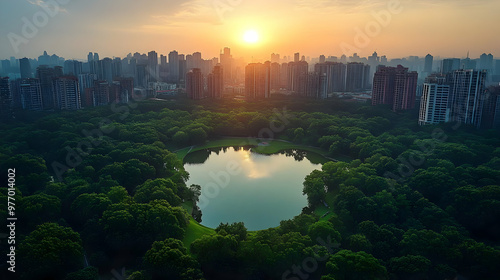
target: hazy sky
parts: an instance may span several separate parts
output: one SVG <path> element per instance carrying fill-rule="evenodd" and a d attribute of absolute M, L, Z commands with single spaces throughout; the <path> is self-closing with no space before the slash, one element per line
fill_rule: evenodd
<path fill-rule="evenodd" d="M 0 0 L 0 58 L 17 57 L 37 57 L 45 50 L 50 54 L 55 53 L 66 58 L 84 59 L 89 51 L 100 53 L 100 57 L 113 56 L 123 57 L 137 51 L 143 53 L 153 50 L 164 55 L 174 49 L 186 54 L 200 51 L 205 59 L 218 56 L 220 48 L 230 46 L 235 57 L 268 58 L 273 51 L 284 56 L 299 52 L 307 56 L 316 57 L 321 54 L 338 56 L 355 52 L 362 56 L 368 56 L 375 51 L 390 58 L 414 55 L 423 56 L 430 53 L 436 56 L 453 57 L 464 57 L 469 49 L 473 59 L 484 52 L 500 57 L 500 16 L 500 0 L 442 0 L 437 3 L 431 0 L 388 0 L 384 1 L 326 0 L 153 0 Z M 246 30 L 256 30 L 261 37 L 257 44 L 246 44 L 242 38 Z M 33 22 L 36 30 L 28 28 Z M 54 3 L 59 3 L 56 10 Z"/>

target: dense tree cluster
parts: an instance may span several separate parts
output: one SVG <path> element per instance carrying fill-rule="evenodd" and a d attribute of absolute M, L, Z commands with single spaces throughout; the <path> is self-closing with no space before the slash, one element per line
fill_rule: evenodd
<path fill-rule="evenodd" d="M 398 114 L 377 107 L 349 104 L 334 100 L 326 102 L 273 99 L 265 104 L 223 100 L 201 106 L 192 101 L 142 102 L 135 110 L 115 112 L 110 108 L 97 108 L 75 112 L 41 113 L 23 113 L 15 123 L 1 124 L 0 161 L 2 170 L 16 168 L 16 201 L 18 219 L 18 266 L 22 279 L 92 279 L 117 277 L 111 273 L 125 267 L 128 279 L 451 279 L 461 275 L 468 279 L 493 279 L 500 274 L 500 150 L 499 131 L 481 131 L 452 124 L 419 128 L 413 121 L 412 113 Z M 188 176 L 181 161 L 173 151 L 220 137 L 261 137 L 263 129 L 276 138 L 324 149 L 327 157 L 342 160 L 328 162 L 305 178 L 303 184 L 308 203 L 302 214 L 273 228 L 249 233 L 243 223 L 221 224 L 212 235 L 206 235 L 189 244 L 182 243 L 192 214 L 199 220 L 200 214 L 186 206 L 200 195 L 200 186 L 185 186 Z M 6 220 L 6 193 L 2 190 L 0 216 Z M 327 208 L 328 212 L 321 216 L 320 208 Z M 7 182 L 5 171 L 0 179 Z M 6 243 L 0 245 L 5 252 Z"/>

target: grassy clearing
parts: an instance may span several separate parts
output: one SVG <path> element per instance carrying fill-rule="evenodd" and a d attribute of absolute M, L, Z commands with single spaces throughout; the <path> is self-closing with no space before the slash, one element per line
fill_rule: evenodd
<path fill-rule="evenodd" d="M 209 235 L 213 235 L 215 234 L 215 230 L 204 226 L 195 221 L 192 217 L 190 217 L 190 221 L 188 227 L 187 227 L 185 236 L 183 240 L 184 245 L 188 250 L 189 251 L 191 243 L 197 239 L 201 238 L 202 236 Z"/>

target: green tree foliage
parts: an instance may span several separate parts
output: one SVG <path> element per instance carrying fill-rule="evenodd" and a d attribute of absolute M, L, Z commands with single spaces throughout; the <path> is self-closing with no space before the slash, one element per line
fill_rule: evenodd
<path fill-rule="evenodd" d="M 242 222 L 237 222 L 239 223 L 234 223 L 230 224 L 226 223 L 220 223 L 220 224 L 215 230 L 218 234 L 223 235 L 233 235 L 236 237 L 238 241 L 243 241 L 247 239 L 247 229 Z"/>
<path fill-rule="evenodd" d="M 60 226 L 54 223 L 45 223 L 39 226 L 24 239 L 19 246 L 19 269 L 24 279 L 62 278 L 66 273 L 75 271 L 83 266 L 83 254 L 82 241 L 79 234 L 70 228 Z"/>
<path fill-rule="evenodd" d="M 387 279 L 387 271 L 385 267 L 381 265 L 380 261 L 369 254 L 364 252 L 354 252 L 347 250 L 343 250 L 330 257 L 330 258 L 326 265 L 327 277 L 338 280 L 349 279 L 355 280 L 360 279 Z M 322 277 L 323 280 L 328 278 Z"/>
<path fill-rule="evenodd" d="M 147 203 L 151 201 L 158 200 L 163 200 L 167 201 L 170 205 L 175 206 L 179 206 L 182 200 L 176 195 L 177 191 L 176 185 L 169 179 L 156 179 L 154 180 L 149 180 L 142 184 L 137 187 L 134 196 L 134 200 L 139 203 Z"/>
<path fill-rule="evenodd" d="M 151 249 L 146 252 L 144 259 L 147 274 L 149 274 L 152 279 L 168 279 L 191 280 L 203 279 L 203 276 L 195 259 L 187 253 L 187 251 L 182 242 L 176 239 L 171 238 L 163 241 L 155 241 L 153 244 Z"/>

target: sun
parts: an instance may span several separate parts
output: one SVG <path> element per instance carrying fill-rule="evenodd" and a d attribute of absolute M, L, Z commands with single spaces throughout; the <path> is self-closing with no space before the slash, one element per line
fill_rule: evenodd
<path fill-rule="evenodd" d="M 243 36 L 243 39 L 246 43 L 253 44 L 257 43 L 259 40 L 259 35 L 257 31 L 253 30 L 249 30 L 245 32 Z"/>

